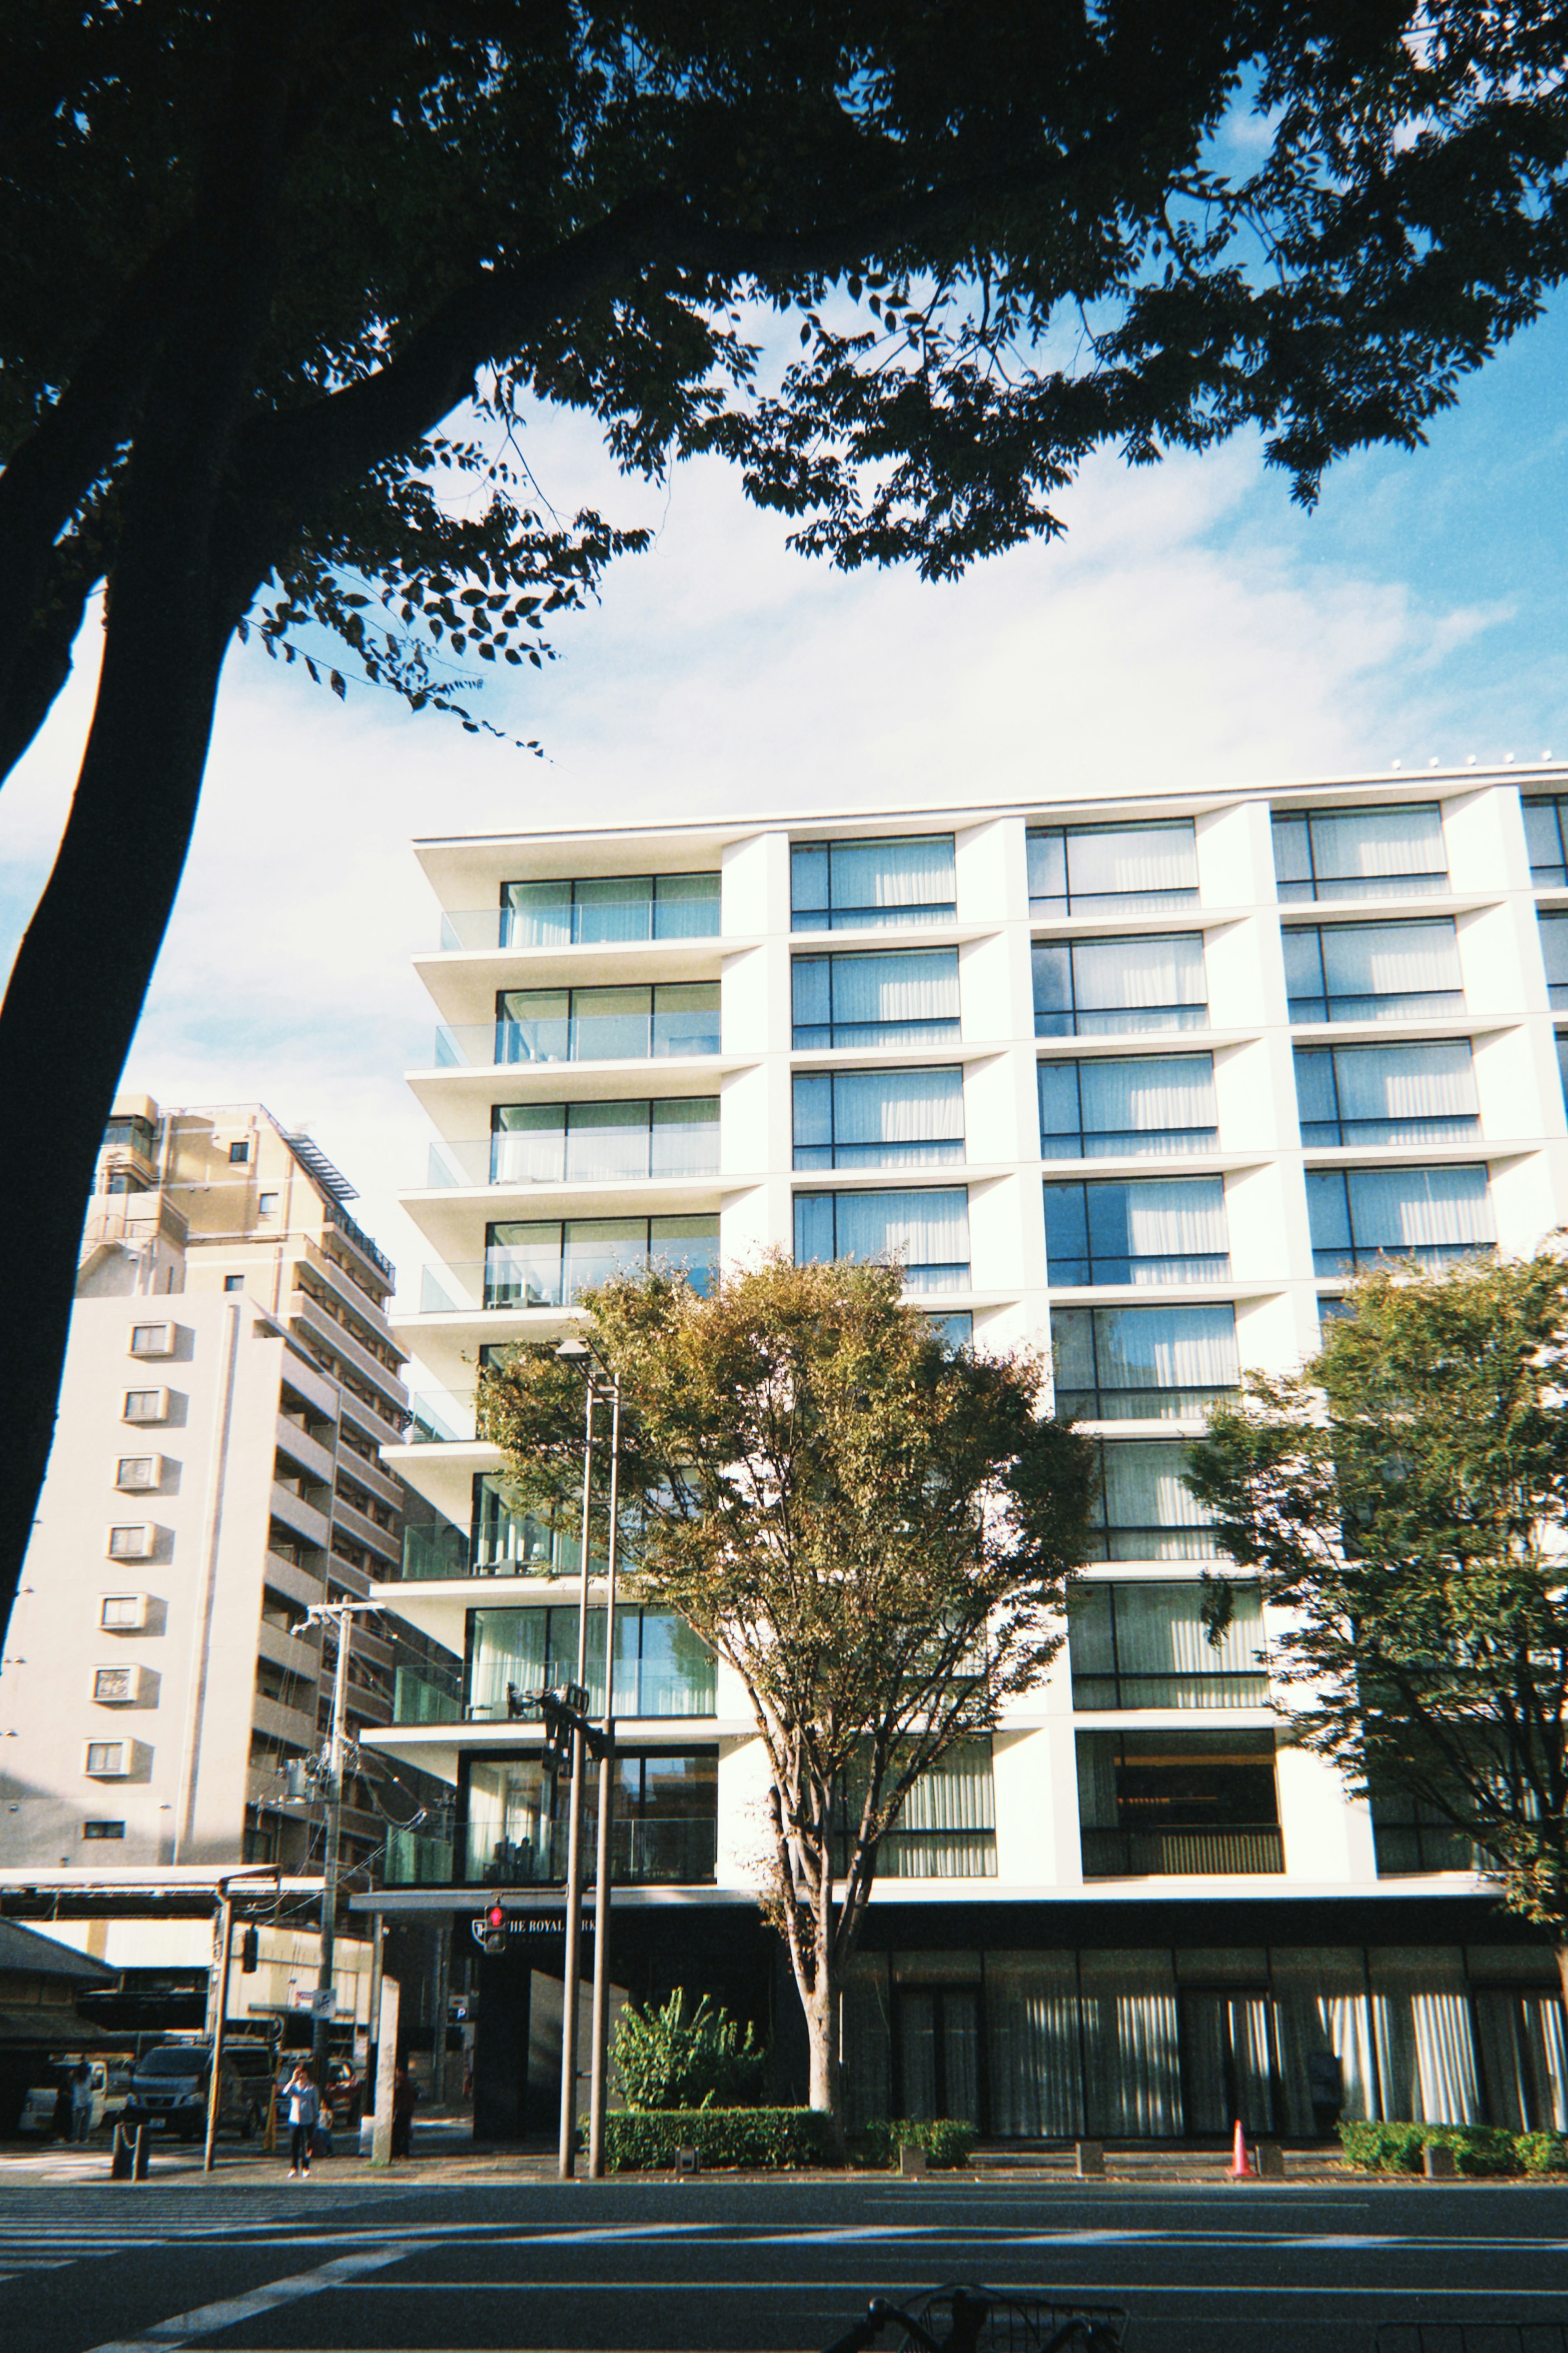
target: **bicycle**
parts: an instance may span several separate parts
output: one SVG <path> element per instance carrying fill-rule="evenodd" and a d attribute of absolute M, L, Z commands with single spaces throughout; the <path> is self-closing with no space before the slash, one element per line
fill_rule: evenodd
<path fill-rule="evenodd" d="M 1127 2329 L 1127 2313 L 1119 2307 L 1068 2305 L 1048 2295 L 996 2291 L 976 2284 L 951 2284 L 931 2291 L 912 2313 L 879 2296 L 872 2301 L 865 2316 L 827 2349 L 827 2353 L 868 2353 L 884 2329 L 895 2324 L 904 2331 L 900 2353 L 1120 2353 Z M 939 2337 L 933 2331 L 946 2318 L 946 2333 Z"/>

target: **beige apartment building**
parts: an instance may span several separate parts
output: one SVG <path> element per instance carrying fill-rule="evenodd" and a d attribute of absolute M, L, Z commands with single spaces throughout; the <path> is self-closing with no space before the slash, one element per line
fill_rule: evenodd
<path fill-rule="evenodd" d="M 395 1271 L 345 1208 L 353 1190 L 306 1136 L 290 1135 L 258 1104 L 166 1111 L 143 1095 L 116 1102 L 87 1219 L 55 1447 L 0 1674 L 0 1871 L 103 1871 L 272 1862 L 293 1873 L 319 1860 L 321 1813 L 300 1775 L 329 1731 L 335 1646 L 306 1620 L 312 1603 L 363 1597 L 401 1560 L 403 1488 L 378 1457 L 405 1429 L 408 1404 L 385 1312 Z M 391 1721 L 398 1652 L 387 1620 L 356 1620 L 349 1674 L 351 1737 Z M 388 1821 L 369 1784 L 355 1778 L 344 1819 L 344 1867 L 375 1870 Z"/>

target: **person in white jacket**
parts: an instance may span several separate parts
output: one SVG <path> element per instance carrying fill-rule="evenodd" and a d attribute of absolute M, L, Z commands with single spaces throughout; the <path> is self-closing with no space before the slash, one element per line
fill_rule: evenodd
<path fill-rule="evenodd" d="M 312 2143 L 321 2116 L 321 2100 L 306 2062 L 300 2060 L 283 2092 L 290 2135 L 289 2179 L 309 2178 Z"/>

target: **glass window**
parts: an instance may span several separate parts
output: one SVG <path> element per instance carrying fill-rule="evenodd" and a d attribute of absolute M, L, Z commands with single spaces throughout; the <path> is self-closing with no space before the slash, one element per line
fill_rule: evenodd
<path fill-rule="evenodd" d="M 1194 824 L 1189 819 L 1150 824 L 1030 828 L 1026 838 L 1031 915 L 1037 916 L 1154 913 L 1198 903 Z"/>
<path fill-rule="evenodd" d="M 1207 1732 L 1089 1732 L 1077 1735 L 1080 1830 L 1085 1876 L 1278 1873 L 1284 1868 L 1276 1787 L 1273 1731 L 1215 1731 Z"/>
<path fill-rule="evenodd" d="M 713 1877 L 716 1851 L 717 1751 L 629 1753 L 621 1748 L 616 1757 L 616 1787 L 611 1843 L 612 1878 L 625 1883 L 700 1883 Z M 570 1780 L 544 1775 L 537 1755 L 507 1758 L 474 1757 L 466 1761 L 458 1800 L 463 1834 L 458 1845 L 463 1874 L 469 1883 L 494 1885 L 559 1884 L 565 1873 Z M 584 1834 L 591 1848 L 595 1833 L 596 1776 L 588 1777 Z"/>
<path fill-rule="evenodd" d="M 1537 889 L 1568 889 L 1568 861 L 1564 852 L 1563 798 L 1557 796 L 1529 796 L 1522 799 L 1523 817 L 1532 881 Z"/>
<path fill-rule="evenodd" d="M 509 882 L 502 886 L 499 944 L 504 947 L 542 947 L 676 937 L 713 936 L 720 931 L 721 878 L 716 872 L 647 877 L 603 877 L 569 881 Z"/>
<path fill-rule="evenodd" d="M 847 1258 L 901 1262 L 907 1283 L 920 1291 L 969 1289 L 970 1254 L 966 1189 L 886 1192 L 799 1194 L 795 1204 L 795 1254 L 797 1264 Z"/>
<path fill-rule="evenodd" d="M 1458 1829 L 1436 1808 L 1401 1790 L 1373 1783 L 1370 1793 L 1377 1876 L 1382 1877 L 1446 1871 L 1473 1872 L 1486 1867 L 1485 1858 L 1463 1831 Z"/>
<path fill-rule="evenodd" d="M 963 1108 L 962 1071 L 949 1069 L 798 1074 L 794 1081 L 794 1165 L 797 1169 L 888 1166 L 963 1161 Z"/>
<path fill-rule="evenodd" d="M 529 1694 L 576 1679 L 578 1614 L 576 1607 L 482 1608 L 468 1611 L 467 1713 L 474 1720 L 538 1720 Z M 711 1716 L 714 1713 L 715 1669 L 713 1655 L 683 1621 L 669 1612 L 630 1607 L 616 1610 L 614 1713 L 620 1717 Z M 589 1714 L 602 1715 L 605 1704 L 605 1612 L 590 1610 L 587 1630 Z"/>
<path fill-rule="evenodd" d="M 1180 1709 L 1265 1705 L 1268 1694 L 1260 1593 L 1256 1582 L 1232 1581 L 1232 1621 L 1218 1643 L 1212 1642 L 1202 1618 L 1205 1589 L 1200 1583 L 1079 1581 L 1069 1588 L 1068 1608 L 1073 1704 L 1079 1711 L 1160 1707 Z"/>
<path fill-rule="evenodd" d="M 1294 1060 L 1301 1137 L 1305 1145 L 1346 1146 L 1439 1143 L 1480 1133 L 1470 1045 L 1466 1039 L 1429 1044 L 1342 1048 L 1296 1048 Z"/>
<path fill-rule="evenodd" d="M 1556 1045 L 1560 1076 L 1563 1092 L 1565 1110 L 1568 1110 L 1568 1036 L 1559 1033 L 1556 1039 Z"/>
<path fill-rule="evenodd" d="M 573 1305 L 585 1289 L 623 1272 L 635 1273 L 650 1262 L 684 1271 L 695 1289 L 705 1292 L 719 1256 L 719 1221 L 715 1215 L 689 1218 L 569 1219 L 562 1221 L 495 1221 L 487 1227 L 483 1303 L 488 1309 Z"/>
<path fill-rule="evenodd" d="M 1101 1446 L 1101 1488 L 1094 1507 L 1091 1557 L 1115 1562 L 1201 1559 L 1216 1556 L 1219 1550 L 1205 1511 L 1186 1489 L 1183 1477 L 1189 1451 L 1184 1442 L 1168 1440 L 1120 1440 Z"/>
<path fill-rule="evenodd" d="M 1315 1271 L 1320 1275 L 1346 1273 L 1384 1258 L 1413 1258 L 1430 1267 L 1495 1247 L 1495 1229 L 1485 1166 L 1309 1170 L 1306 1179 Z"/>
<path fill-rule="evenodd" d="M 1218 1143 L 1212 1058 L 1207 1053 L 1085 1061 L 1047 1060 L 1037 1066 L 1042 1158 L 1073 1159 L 1122 1155 L 1173 1156 L 1212 1150 Z"/>
<path fill-rule="evenodd" d="M 629 1060 L 715 1053 L 720 1050 L 720 984 L 716 982 L 565 990 L 507 990 L 498 994 L 495 1059 L 500 1064 L 577 1060 Z"/>
<path fill-rule="evenodd" d="M 957 913 L 953 837 L 950 834 L 862 841 L 798 844 L 792 849 L 792 928 L 797 932 L 889 926 L 949 920 Z"/>
<path fill-rule="evenodd" d="M 945 1314 L 931 1313 L 926 1319 L 932 1335 L 951 1350 L 972 1346 L 973 1342 L 973 1316 L 971 1311 L 957 1311 Z"/>
<path fill-rule="evenodd" d="M 1058 1416 L 1086 1419 L 1172 1419 L 1201 1417 L 1209 1403 L 1237 1388 L 1238 1378 L 1234 1306 L 1227 1303 L 1196 1306 L 1088 1308 L 1052 1308 L 1051 1327 Z"/>
<path fill-rule="evenodd" d="M 1389 898 L 1446 892 L 1450 887 L 1440 810 L 1436 803 L 1389 807 L 1294 812 L 1273 817 L 1273 837 L 1278 898 L 1282 902 Z"/>
<path fill-rule="evenodd" d="M 931 950 L 795 957 L 792 967 L 794 1043 L 795 1050 L 935 1044 L 957 1039 L 960 1031 L 957 949 Z"/>
<path fill-rule="evenodd" d="M 1537 917 L 1551 1004 L 1554 1009 L 1568 1009 L 1568 914 L 1542 914 Z"/>
<path fill-rule="evenodd" d="M 1044 1192 L 1049 1281 L 1055 1285 L 1142 1284 L 1226 1281 L 1229 1274 L 1223 1180 L 1217 1176 L 1179 1179 L 1112 1179 L 1046 1184 Z"/>
<path fill-rule="evenodd" d="M 467 1560 L 452 1556 L 451 1537 L 461 1546 L 460 1534 L 447 1522 L 434 1523 L 422 1547 L 434 1556 L 428 1567 L 416 1567 L 414 1574 L 456 1576 L 467 1573 L 514 1576 L 576 1577 L 581 1571 L 578 1540 L 523 1507 L 502 1475 L 486 1472 L 475 1474 L 472 1497 L 471 1532 Z M 590 1571 L 598 1575 L 605 1565 L 600 1549 L 603 1536 L 596 1526 Z M 405 1534 L 423 1533 L 410 1521 Z"/>
<path fill-rule="evenodd" d="M 1282 934 L 1290 1021 L 1298 1023 L 1333 1021 L 1379 1021 L 1464 1012 L 1465 1006 L 1453 919 L 1443 918 L 1416 923 L 1350 924 L 1285 930 Z"/>
<path fill-rule="evenodd" d="M 249 1162 L 249 1144 L 247 1140 L 235 1141 L 228 1145 L 227 1154 L 228 1160 L 231 1165 L 244 1165 Z"/>
<path fill-rule="evenodd" d="M 1202 934 L 1192 933 L 1159 936 L 1037 943 L 1032 950 L 1035 1033 L 1039 1037 L 1105 1035 L 1207 1028 L 1206 984 Z"/>
<path fill-rule="evenodd" d="M 489 1180 L 494 1184 L 521 1184 L 563 1180 L 595 1181 L 715 1173 L 719 1165 L 719 1099 L 697 1096 L 657 1101 L 634 1100 L 584 1103 L 499 1105 L 493 1108 Z"/>
<path fill-rule="evenodd" d="M 894 1829 L 882 1841 L 878 1857 L 878 1874 L 896 1878 L 957 1878 L 994 1877 L 996 1871 L 995 1824 L 992 1741 L 986 1737 L 958 1741 L 912 1783 Z M 839 1857 L 837 1867 L 842 1870 L 848 1822 L 857 1818 L 864 1797 L 864 1783 L 852 1771 L 838 1799 Z"/>

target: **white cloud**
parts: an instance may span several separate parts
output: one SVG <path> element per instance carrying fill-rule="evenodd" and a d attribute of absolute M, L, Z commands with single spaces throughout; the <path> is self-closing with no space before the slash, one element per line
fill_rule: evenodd
<path fill-rule="evenodd" d="M 192 860 L 127 1078 L 170 1102 L 263 1099 L 289 1124 L 307 1124 L 363 1190 L 364 1222 L 410 1267 L 422 1250 L 390 1198 L 422 1161 L 422 1124 L 399 1081 L 431 1018 L 407 959 L 435 938 L 435 908 L 407 846 L 415 834 L 927 798 L 983 799 L 1157 782 L 1209 785 L 1424 760 L 1433 682 L 1447 648 L 1493 623 L 1491 610 L 1426 611 L 1406 591 L 1303 561 L 1300 522 L 1247 447 L 1131 475 L 1110 459 L 1092 466 L 1066 502 L 1070 538 L 1011 554 L 950 586 L 926 586 L 910 574 L 838 575 L 790 554 L 782 521 L 753 512 L 717 465 L 683 470 L 669 495 L 608 479 L 596 442 L 582 427 L 555 427 L 544 446 L 551 494 L 570 479 L 618 521 L 638 512 L 659 529 L 656 548 L 611 575 L 602 608 L 557 628 L 558 665 L 486 704 L 550 751 L 542 763 L 352 686 L 348 707 L 250 653 L 230 662 Z M 85 723 L 89 678 L 81 679 L 0 801 L 0 915 L 18 926 L 47 866 Z"/>

